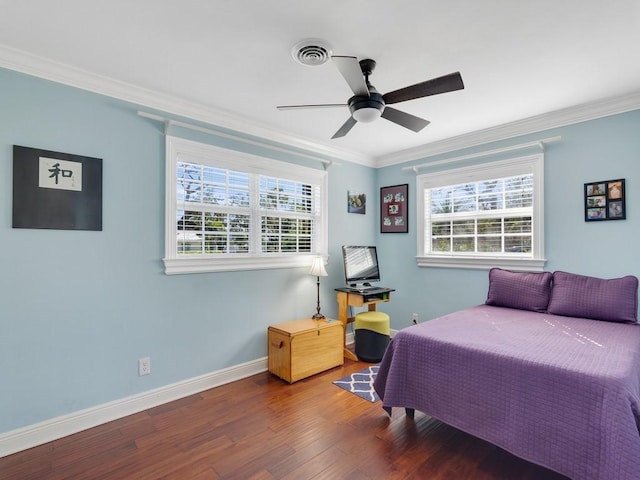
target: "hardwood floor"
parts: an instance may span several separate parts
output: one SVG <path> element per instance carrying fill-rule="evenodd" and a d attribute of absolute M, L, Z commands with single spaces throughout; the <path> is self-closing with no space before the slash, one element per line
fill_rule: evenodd
<path fill-rule="evenodd" d="M 0 459 L 0 476 L 1 480 L 56 479 L 165 479 L 196 480 L 223 479 L 435 479 L 560 480 L 564 477 L 517 458 L 501 449 L 416 412 L 415 420 L 408 420 L 401 409 L 396 409 L 391 419 L 382 411 L 380 403 L 370 403 L 333 385 L 332 381 L 359 370 L 368 364 L 346 360 L 345 365 L 290 385 L 267 373 L 260 374 L 161 406 Z"/>

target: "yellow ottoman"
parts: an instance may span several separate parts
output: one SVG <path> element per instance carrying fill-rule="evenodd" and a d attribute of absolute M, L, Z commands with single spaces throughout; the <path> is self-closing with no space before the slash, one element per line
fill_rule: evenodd
<path fill-rule="evenodd" d="M 371 311 L 358 313 L 355 317 L 355 353 L 359 360 L 376 363 L 381 361 L 383 357 L 390 339 L 390 322 L 389 315 L 383 312 Z"/>

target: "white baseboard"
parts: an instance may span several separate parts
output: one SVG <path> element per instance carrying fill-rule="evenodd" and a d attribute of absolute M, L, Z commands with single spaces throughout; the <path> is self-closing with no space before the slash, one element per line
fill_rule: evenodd
<path fill-rule="evenodd" d="M 175 400 L 191 395 L 259 373 L 266 371 L 268 367 L 267 356 L 260 359 L 180 382 L 118 400 L 107 403 L 0 434 L 0 458 L 45 443 L 160 405 Z"/>
<path fill-rule="evenodd" d="M 268 359 L 265 357 L 260 359 L 162 387 L 118 400 L 107 403 L 0 434 L 0 458 L 39 445 L 157 406 L 172 401 L 263 372 L 268 369 Z M 349 345 L 354 344 L 354 333 L 347 333 L 345 342 Z M 397 332 L 392 329 L 391 338 Z"/>

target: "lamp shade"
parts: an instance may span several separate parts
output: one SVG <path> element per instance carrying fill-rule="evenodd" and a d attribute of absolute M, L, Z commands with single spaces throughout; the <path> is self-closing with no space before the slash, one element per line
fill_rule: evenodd
<path fill-rule="evenodd" d="M 312 264 L 310 269 L 309 274 L 315 276 L 326 276 L 328 275 L 324 267 L 324 262 L 322 257 L 315 257 Z"/>

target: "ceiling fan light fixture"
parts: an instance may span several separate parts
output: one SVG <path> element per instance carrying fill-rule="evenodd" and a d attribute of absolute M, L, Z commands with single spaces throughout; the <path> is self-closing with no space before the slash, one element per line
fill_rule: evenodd
<path fill-rule="evenodd" d="M 361 108 L 353 112 L 352 115 L 355 120 L 361 123 L 370 123 L 376 120 L 381 116 L 382 112 L 380 109 L 373 107 L 364 107 L 366 108 Z"/>
<path fill-rule="evenodd" d="M 376 92 L 374 88 L 370 87 L 370 96 L 354 96 L 350 98 L 348 104 L 352 116 L 356 121 L 364 123 L 370 123 L 381 117 L 385 107 L 385 103 L 380 94 Z"/>

